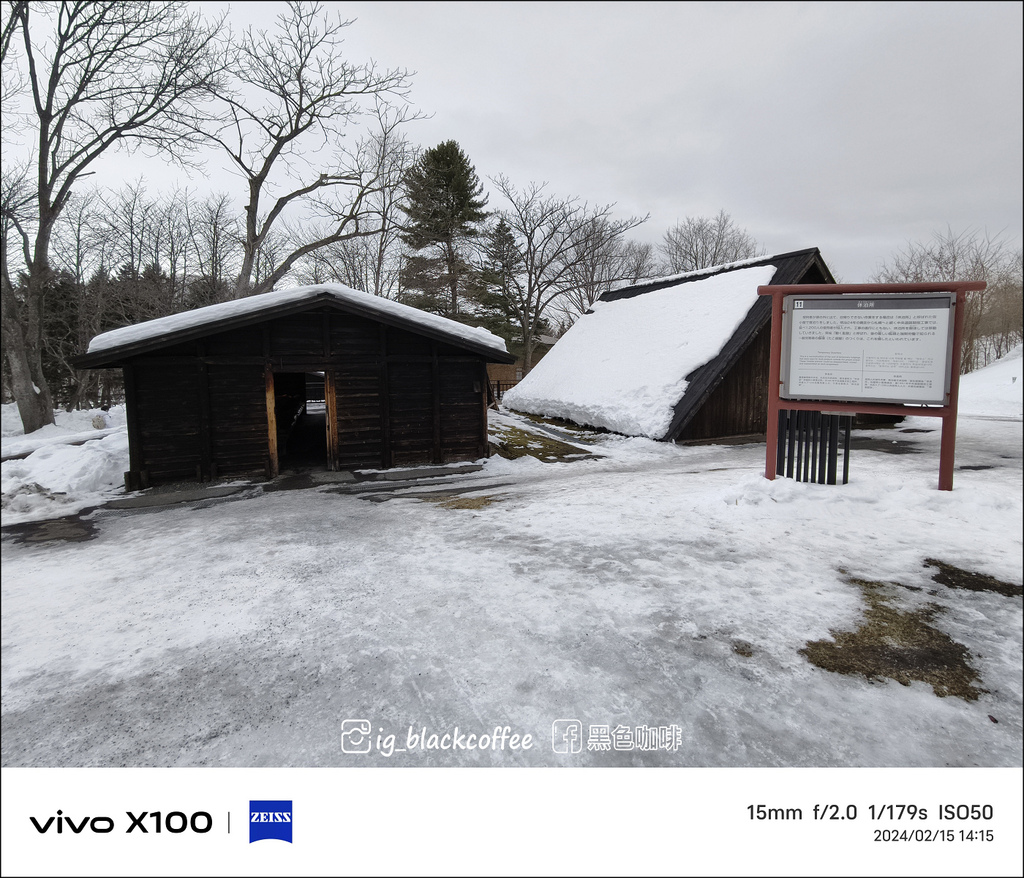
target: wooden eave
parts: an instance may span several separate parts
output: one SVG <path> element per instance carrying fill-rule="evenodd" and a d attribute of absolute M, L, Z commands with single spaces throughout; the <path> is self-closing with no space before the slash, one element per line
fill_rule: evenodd
<path fill-rule="evenodd" d="M 311 298 L 269 307 L 250 314 L 222 318 L 195 326 L 169 332 L 92 353 L 86 353 L 73 358 L 71 363 L 77 369 L 116 368 L 134 357 L 170 346 L 188 342 L 233 329 L 256 325 L 281 317 L 325 308 L 365 318 L 387 326 L 411 332 L 481 356 L 488 362 L 513 364 L 516 360 L 515 356 L 453 333 L 447 333 L 433 326 L 351 302 L 340 302 L 327 291 Z"/>

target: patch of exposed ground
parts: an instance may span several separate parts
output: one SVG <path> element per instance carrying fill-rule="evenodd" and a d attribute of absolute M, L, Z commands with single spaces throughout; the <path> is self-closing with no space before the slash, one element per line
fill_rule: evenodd
<path fill-rule="evenodd" d="M 507 459 L 516 459 L 526 456 L 532 456 L 544 462 L 560 462 L 583 459 L 592 456 L 579 448 L 551 437 L 503 425 L 498 425 L 491 428 L 492 447 L 497 454 Z"/>
<path fill-rule="evenodd" d="M 901 610 L 893 605 L 889 584 L 853 578 L 849 581 L 859 587 L 867 604 L 864 622 L 854 631 L 830 631 L 835 639 L 810 642 L 800 652 L 814 664 L 828 671 L 880 681 L 887 678 L 908 686 L 913 680 L 928 683 L 938 697 L 956 696 L 972 702 L 987 691 L 979 686 L 980 677 L 970 663 L 970 652 L 964 647 L 930 624 L 943 609 L 933 604 L 912 612 Z"/>
<path fill-rule="evenodd" d="M 63 518 L 8 525 L 3 528 L 3 535 L 12 537 L 16 541 L 22 543 L 38 543 L 54 541 L 81 542 L 94 539 L 98 533 L 95 523 L 81 519 L 82 512 L 76 515 Z"/>
<path fill-rule="evenodd" d="M 475 497 L 468 497 L 452 496 L 445 498 L 437 498 L 432 501 L 442 508 L 449 509 L 476 509 L 483 508 L 497 502 L 499 498 L 489 495 Z"/>
<path fill-rule="evenodd" d="M 980 592 L 993 592 L 1009 597 L 1019 597 L 1024 596 L 1024 587 L 999 580 L 989 575 L 967 571 L 936 559 L 925 559 L 923 566 L 939 570 L 931 577 L 935 582 L 952 588 Z"/>
<path fill-rule="evenodd" d="M 532 414 L 517 411 L 518 416 L 538 424 L 551 426 L 569 432 L 584 436 L 588 434 L 606 434 L 611 432 L 604 428 L 586 426 L 575 422 L 555 417 Z"/>

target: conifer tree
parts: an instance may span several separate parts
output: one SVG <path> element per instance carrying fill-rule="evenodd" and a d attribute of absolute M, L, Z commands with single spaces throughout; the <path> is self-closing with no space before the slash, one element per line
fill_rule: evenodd
<path fill-rule="evenodd" d="M 401 238 L 414 252 L 407 260 L 403 275 L 403 286 L 418 294 L 416 304 L 454 319 L 460 316 L 460 298 L 469 297 L 478 284 L 469 256 L 469 245 L 480 233 L 481 225 L 488 215 L 484 210 L 487 200 L 474 167 L 456 141 L 450 140 L 426 151 L 406 174 L 404 210 L 407 219 Z"/>
<path fill-rule="evenodd" d="M 504 218 L 500 219 L 488 232 L 482 246 L 483 256 L 480 273 L 481 291 L 478 297 L 478 324 L 506 340 L 509 351 L 521 356 L 522 346 L 520 322 L 513 303 L 513 291 L 517 276 L 522 270 L 522 257 L 517 247 L 516 239 Z"/>

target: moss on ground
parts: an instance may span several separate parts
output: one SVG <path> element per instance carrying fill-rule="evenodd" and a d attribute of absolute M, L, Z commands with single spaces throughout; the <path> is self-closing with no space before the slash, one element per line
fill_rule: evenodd
<path fill-rule="evenodd" d="M 933 559 L 925 559 L 924 566 L 939 570 L 932 577 L 933 581 L 951 588 L 981 592 L 993 592 L 1009 597 L 1019 597 L 1024 596 L 1024 587 L 1001 581 L 989 575 L 967 571 L 941 561 Z"/>
<path fill-rule="evenodd" d="M 589 434 L 606 434 L 610 431 L 604 428 L 586 426 L 572 421 L 550 416 L 543 416 L 521 412 L 517 412 L 517 416 L 524 418 L 538 424 L 546 425 L 569 432 L 578 434 L 582 436 Z"/>
<path fill-rule="evenodd" d="M 496 441 L 491 444 L 496 453 L 507 459 L 516 459 L 527 456 L 532 456 L 544 462 L 560 462 L 583 459 L 594 456 L 574 446 L 550 437 L 525 431 L 518 428 L 501 425 L 492 429 L 492 435 Z"/>
<path fill-rule="evenodd" d="M 810 642 L 799 652 L 819 667 L 833 672 L 875 680 L 892 679 L 906 686 L 915 681 L 929 683 L 938 697 L 956 696 L 972 702 L 987 691 L 979 686 L 980 677 L 970 663 L 970 651 L 930 624 L 943 609 L 933 604 L 911 613 L 894 607 L 886 583 L 850 578 L 851 582 L 859 587 L 867 604 L 864 622 L 854 631 L 831 631 L 834 639 Z"/>
<path fill-rule="evenodd" d="M 490 505 L 500 499 L 490 495 L 475 497 L 466 497 L 454 496 L 446 498 L 436 498 L 431 501 L 442 508 L 451 509 L 479 509 Z"/>

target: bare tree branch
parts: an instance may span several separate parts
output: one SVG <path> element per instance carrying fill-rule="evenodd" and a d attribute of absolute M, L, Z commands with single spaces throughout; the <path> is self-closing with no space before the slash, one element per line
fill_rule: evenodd
<path fill-rule="evenodd" d="M 612 205 L 591 207 L 575 198 L 561 198 L 544 193 L 547 184 L 532 183 L 520 192 L 505 176 L 501 175 L 491 180 L 510 206 L 500 213 L 515 237 L 521 261 L 519 271 L 512 275 L 508 293 L 511 309 L 516 315 L 523 337 L 525 370 L 530 370 L 538 331 L 552 302 L 571 291 L 582 267 L 600 241 L 606 246 L 645 221 L 647 217 L 611 220 Z"/>
<path fill-rule="evenodd" d="M 1014 338 L 1020 338 L 1017 318 L 1021 289 L 1020 251 L 1011 251 L 1008 242 L 999 235 L 994 236 L 971 229 L 955 232 L 948 225 L 945 232 L 934 232 L 929 242 L 909 242 L 882 264 L 875 274 L 874 281 L 890 283 L 983 280 L 989 284 L 985 290 L 968 292 L 965 312 L 961 372 L 969 372 L 986 365 L 998 350 L 1004 353 Z M 993 321 L 998 321 L 1002 327 L 996 331 L 1001 339 L 991 344 L 985 344 L 986 326 L 990 328 Z"/>
<path fill-rule="evenodd" d="M 77 183 L 113 147 L 157 150 L 180 163 L 200 141 L 200 129 L 210 120 L 203 107 L 214 92 L 221 91 L 225 57 L 219 43 L 221 24 L 207 25 L 193 6 L 184 2 L 63 0 L 54 4 L 19 2 L 8 7 L 12 17 L 4 21 L 1 46 L 6 71 L 16 39 L 23 60 L 33 120 L 35 179 L 33 190 L 35 205 L 30 222 L 34 237 L 25 255 L 27 283 L 24 295 L 3 308 L 5 351 L 25 431 L 30 432 L 53 421 L 52 398 L 41 366 L 42 336 L 46 287 L 51 282 L 50 249 L 55 227 Z"/>
<path fill-rule="evenodd" d="M 221 96 L 226 109 L 226 123 L 213 137 L 246 182 L 247 198 L 245 209 L 242 264 L 235 285 L 235 297 L 270 290 L 300 260 L 319 249 L 347 238 L 378 233 L 379 227 L 368 227 L 367 199 L 385 185 L 379 158 L 368 144 L 389 146 L 398 142 L 396 127 L 410 117 L 405 107 L 391 108 L 390 101 L 405 101 L 410 79 L 406 70 L 379 70 L 373 62 L 352 64 L 342 54 L 342 32 L 353 22 L 327 16 L 319 3 L 290 2 L 272 31 L 248 29 L 240 41 L 233 66 L 237 81 L 234 92 Z M 255 264 L 274 229 L 297 211 L 310 210 L 322 219 L 332 216 L 333 228 L 315 240 L 303 241 L 281 256 L 257 283 L 253 283 Z M 351 151 L 340 147 L 347 128 L 365 116 L 371 117 L 379 129 L 375 138 L 363 139 Z"/>
<path fill-rule="evenodd" d="M 666 274 L 684 273 L 764 255 L 764 251 L 746 231 L 739 228 L 728 214 L 723 210 L 714 217 L 699 216 L 687 218 L 673 227 L 665 234 L 660 248 L 665 261 L 664 270 Z"/>

